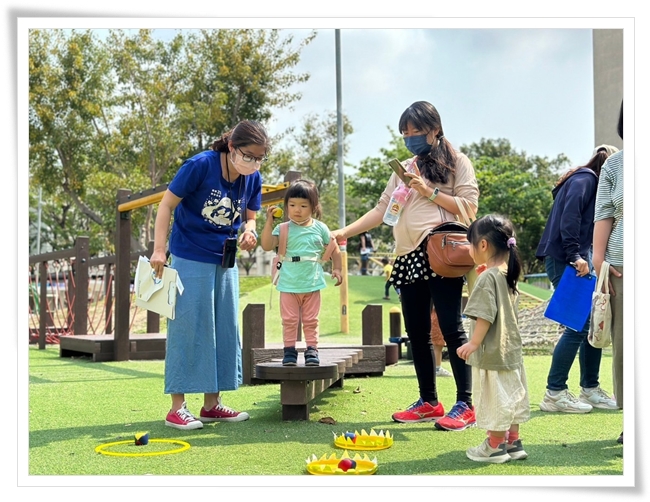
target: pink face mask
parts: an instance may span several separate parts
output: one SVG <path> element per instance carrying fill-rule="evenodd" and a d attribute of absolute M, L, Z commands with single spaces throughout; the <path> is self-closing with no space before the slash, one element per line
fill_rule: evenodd
<path fill-rule="evenodd" d="M 238 155 L 236 152 L 232 152 L 231 157 L 231 161 L 233 166 L 237 172 L 241 175 L 245 176 L 253 174 L 261 168 L 259 163 L 255 161 L 247 162 L 244 161 L 242 155 Z"/>

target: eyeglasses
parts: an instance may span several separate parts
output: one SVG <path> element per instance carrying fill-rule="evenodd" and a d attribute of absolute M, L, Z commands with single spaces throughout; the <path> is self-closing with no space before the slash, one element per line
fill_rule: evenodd
<path fill-rule="evenodd" d="M 247 163 L 255 162 L 259 164 L 260 164 L 267 161 L 269 159 L 266 155 L 262 157 L 256 157 L 242 152 L 240 148 L 237 148 L 237 150 L 240 154 L 242 156 L 242 160 Z"/>

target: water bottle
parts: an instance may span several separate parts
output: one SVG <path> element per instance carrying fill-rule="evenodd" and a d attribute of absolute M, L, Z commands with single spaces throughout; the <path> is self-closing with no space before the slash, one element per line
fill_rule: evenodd
<path fill-rule="evenodd" d="M 386 210 L 383 218 L 383 222 L 390 226 L 395 226 L 400 218 L 403 209 L 410 195 L 411 190 L 401 183 L 394 191 L 391 197 L 391 199 Z"/>

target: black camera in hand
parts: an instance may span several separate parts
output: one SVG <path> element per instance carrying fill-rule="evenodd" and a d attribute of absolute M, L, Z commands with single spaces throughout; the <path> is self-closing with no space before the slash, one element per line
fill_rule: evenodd
<path fill-rule="evenodd" d="M 234 267 L 235 263 L 236 256 L 237 250 L 237 237 L 230 237 L 225 240 L 223 249 L 222 266 L 224 268 L 230 268 Z"/>

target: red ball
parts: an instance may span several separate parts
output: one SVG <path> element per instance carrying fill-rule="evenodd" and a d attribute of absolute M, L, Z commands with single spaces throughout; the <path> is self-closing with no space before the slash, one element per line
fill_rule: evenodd
<path fill-rule="evenodd" d="M 346 472 L 350 469 L 355 469 L 356 467 L 356 461 L 353 460 L 348 458 L 344 458 L 346 459 L 343 459 L 339 462 L 338 467 L 345 472 Z"/>

